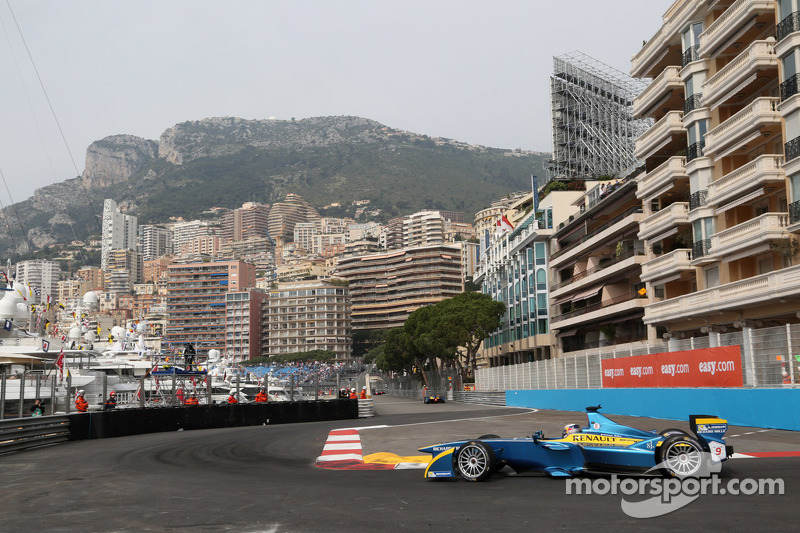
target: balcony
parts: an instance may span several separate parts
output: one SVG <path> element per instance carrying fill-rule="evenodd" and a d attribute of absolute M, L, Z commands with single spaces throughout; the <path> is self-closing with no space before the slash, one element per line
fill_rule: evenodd
<path fill-rule="evenodd" d="M 659 121 L 636 140 L 635 147 L 635 157 L 640 160 L 644 160 L 651 156 L 671 143 L 677 137 L 685 138 L 686 133 L 684 129 L 682 120 L 683 114 L 681 111 L 670 111 Z"/>
<path fill-rule="evenodd" d="M 789 212 L 790 224 L 797 224 L 800 220 L 800 201 L 796 201 L 789 205 Z"/>
<path fill-rule="evenodd" d="M 702 107 L 702 94 L 698 93 L 691 96 L 685 99 L 683 107 L 684 116 L 699 108 Z"/>
<path fill-rule="evenodd" d="M 648 305 L 645 309 L 644 324 L 660 324 L 671 321 L 691 319 L 695 317 L 707 318 L 711 313 L 729 310 L 739 312 L 747 308 L 763 306 L 780 299 L 800 296 L 800 265 L 741 280 Z"/>
<path fill-rule="evenodd" d="M 800 155 L 800 137 L 796 137 L 784 144 L 785 162 L 791 161 L 796 158 Z"/>
<path fill-rule="evenodd" d="M 686 67 L 690 63 L 694 61 L 700 60 L 700 56 L 698 53 L 699 45 L 695 45 L 690 47 L 683 52 L 681 66 Z"/>
<path fill-rule="evenodd" d="M 738 149 L 744 148 L 761 137 L 781 133 L 781 115 L 777 108 L 780 98 L 762 97 L 756 99 L 749 105 L 710 131 L 705 136 L 705 145 L 704 154 L 718 159 L 725 156 Z"/>
<path fill-rule="evenodd" d="M 699 141 L 688 146 L 686 153 L 686 159 L 687 163 L 695 159 L 704 155 L 703 150 L 705 145 L 703 141 Z"/>
<path fill-rule="evenodd" d="M 637 237 L 641 240 L 653 240 L 655 237 L 674 229 L 681 225 L 689 224 L 689 204 L 686 202 L 677 202 L 672 204 L 641 221 Z"/>
<path fill-rule="evenodd" d="M 707 205 L 707 190 L 703 189 L 690 194 L 689 209 L 690 211 Z"/>
<path fill-rule="evenodd" d="M 784 186 L 785 180 L 785 173 L 782 167 L 782 157 L 778 155 L 763 155 L 712 183 L 708 187 L 707 206 L 718 207 L 739 200 L 752 191 L 765 186 Z"/>
<path fill-rule="evenodd" d="M 703 85 L 704 102 L 706 106 L 712 106 L 718 102 L 720 103 L 738 92 L 745 92 L 746 87 L 759 81 L 758 73 L 765 70 L 775 70 L 768 77 L 772 78 L 776 76 L 778 65 L 778 58 L 775 53 L 774 42 L 765 40 L 761 41 L 755 41 L 734 59 L 706 81 Z"/>
<path fill-rule="evenodd" d="M 721 50 L 716 50 L 725 45 L 726 41 L 733 41 L 734 36 L 739 39 L 743 39 L 740 35 L 745 27 L 752 27 L 756 23 L 763 23 L 772 24 L 774 15 L 776 2 L 772 0 L 737 0 L 700 35 L 700 55 L 705 57 L 718 54 Z M 754 31 L 758 31 L 757 27 Z"/>
<path fill-rule="evenodd" d="M 786 100 L 798 92 L 797 75 L 795 74 L 780 84 L 780 96 L 782 102 Z"/>
<path fill-rule="evenodd" d="M 615 315 L 629 315 L 632 310 L 639 309 L 645 306 L 648 301 L 645 296 L 635 292 L 614 297 L 567 312 L 551 317 L 551 329 L 561 329 L 575 326 L 581 324 L 586 324 L 598 320 L 607 320 Z"/>
<path fill-rule="evenodd" d="M 638 78 L 645 77 L 654 77 L 668 65 L 674 65 L 678 62 L 672 58 L 680 53 L 680 40 L 679 31 L 694 18 L 696 12 L 704 7 L 705 0 L 678 0 L 672 4 L 662 18 L 665 23 L 632 59 L 631 75 Z"/>
<path fill-rule="evenodd" d="M 755 218 L 722 231 L 711 236 L 711 248 L 710 253 L 725 260 L 730 261 L 769 250 L 769 242 L 786 236 L 789 218 L 787 213 L 766 213 Z"/>
<path fill-rule="evenodd" d="M 776 39 L 780 41 L 790 34 L 800 30 L 800 12 L 793 12 L 777 24 L 776 31 Z"/>
<path fill-rule="evenodd" d="M 647 262 L 642 265 L 641 281 L 645 282 L 652 282 L 686 272 L 694 272 L 694 267 L 691 263 L 691 250 L 687 249 L 678 249 L 660 256 L 653 260 Z"/>
<path fill-rule="evenodd" d="M 656 195 L 663 189 L 672 188 L 680 180 L 688 180 L 688 176 L 685 170 L 686 159 L 684 157 L 676 156 L 670 158 L 655 169 L 637 178 L 637 198 L 642 199 Z"/>
<path fill-rule="evenodd" d="M 671 109 L 675 107 L 684 90 L 680 75 L 680 69 L 676 66 L 668 66 L 635 98 L 633 108 L 633 114 L 634 118 L 643 118 L 647 117 L 660 118 L 661 115 L 656 108 L 664 108 Z"/>

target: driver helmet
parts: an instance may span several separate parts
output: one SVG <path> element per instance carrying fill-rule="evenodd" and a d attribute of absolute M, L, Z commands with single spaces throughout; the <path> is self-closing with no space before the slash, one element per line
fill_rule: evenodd
<path fill-rule="evenodd" d="M 566 425 L 563 431 L 563 436 L 566 436 L 575 433 L 580 433 L 582 430 L 579 424 L 569 424 L 567 425 Z"/>

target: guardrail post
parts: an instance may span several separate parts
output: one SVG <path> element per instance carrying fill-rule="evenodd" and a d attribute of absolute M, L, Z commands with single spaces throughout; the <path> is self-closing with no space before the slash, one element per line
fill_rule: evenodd
<path fill-rule="evenodd" d="M 108 378 L 107 374 L 103 373 L 102 386 L 102 390 L 101 403 L 102 401 L 104 408 L 105 406 L 105 401 L 108 397 L 108 392 L 107 388 L 108 384 Z"/>
<path fill-rule="evenodd" d="M 319 371 L 315 372 L 315 401 L 318 401 L 319 397 Z"/>
<path fill-rule="evenodd" d="M 41 377 L 43 377 L 39 374 L 36 375 L 35 395 L 35 399 L 39 399 L 40 398 L 41 388 Z"/>
<path fill-rule="evenodd" d="M 787 354 L 789 369 L 790 378 L 790 382 L 793 386 L 795 382 L 794 367 L 794 359 L 792 355 L 793 350 L 791 340 L 791 325 L 787 323 L 785 326 L 786 330 L 787 346 Z"/>
<path fill-rule="evenodd" d="M 294 375 L 290 375 L 290 400 L 293 401 L 294 401 Z"/>
<path fill-rule="evenodd" d="M 51 380 L 50 389 L 50 395 L 51 415 L 55 414 L 56 410 L 56 383 L 55 372 L 54 372 Z"/>
<path fill-rule="evenodd" d="M 18 417 L 21 418 L 23 417 L 23 406 L 25 393 L 25 389 L 26 371 L 23 370 L 20 380 L 19 404 L 18 413 Z"/>
<path fill-rule="evenodd" d="M 140 379 L 140 384 L 139 388 L 140 394 L 139 400 L 140 408 L 144 408 L 145 406 L 145 395 L 146 397 L 145 388 L 145 376 L 141 376 Z"/>
<path fill-rule="evenodd" d="M 70 413 L 72 399 L 71 401 L 71 393 L 72 385 L 71 387 L 72 377 L 68 373 L 67 380 L 65 402 L 65 413 L 68 414 Z"/>
<path fill-rule="evenodd" d="M 5 372 L 1 375 L 0 386 L 0 420 L 3 420 L 5 417 L 5 407 L 6 385 L 6 379 L 7 377 Z"/>

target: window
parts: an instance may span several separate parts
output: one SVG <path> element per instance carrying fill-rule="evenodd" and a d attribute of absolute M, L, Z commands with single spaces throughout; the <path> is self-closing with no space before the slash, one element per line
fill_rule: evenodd
<path fill-rule="evenodd" d="M 716 287 L 720 285 L 719 271 L 719 267 L 716 266 L 705 269 L 704 274 L 705 274 L 706 288 Z"/>
<path fill-rule="evenodd" d="M 682 44 L 682 50 L 685 52 L 691 48 L 699 45 L 699 37 L 703 30 L 702 26 L 702 22 L 695 22 L 688 25 L 681 34 Z"/>

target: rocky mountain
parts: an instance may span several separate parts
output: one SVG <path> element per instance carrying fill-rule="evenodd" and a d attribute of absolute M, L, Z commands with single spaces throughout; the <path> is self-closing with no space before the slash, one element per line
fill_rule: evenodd
<path fill-rule="evenodd" d="M 319 117 L 300 120 L 248 120 L 226 117 L 180 123 L 165 131 L 157 142 L 129 135 L 109 136 L 88 146 L 83 176 L 38 189 L 32 197 L 2 211 L 7 223 L 0 230 L 0 248 L 7 257 L 99 235 L 103 199 L 112 197 L 124 210 L 139 217 L 140 224 L 166 222 L 172 217 L 199 217 L 211 207 L 235 208 L 247 201 L 270 203 L 282 200 L 289 191 L 300 195 L 326 216 L 356 216 L 353 200 L 369 200 L 369 210 L 359 214 L 359 220 L 383 220 L 424 209 L 463 211 L 468 219 L 495 199 L 512 191 L 529 189 L 531 173 L 544 176 L 544 164 L 549 154 L 490 148 L 393 129 L 372 120 L 358 117 Z"/>

